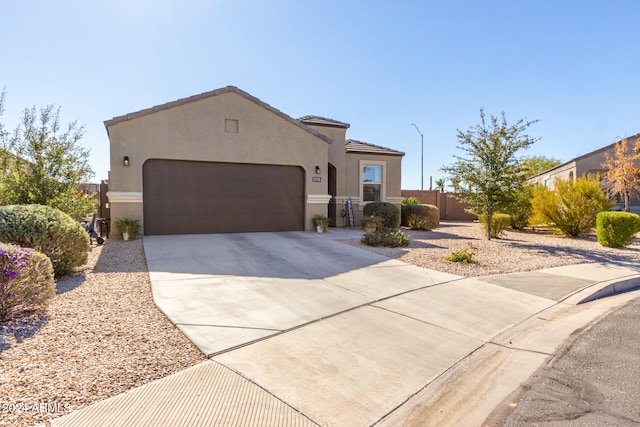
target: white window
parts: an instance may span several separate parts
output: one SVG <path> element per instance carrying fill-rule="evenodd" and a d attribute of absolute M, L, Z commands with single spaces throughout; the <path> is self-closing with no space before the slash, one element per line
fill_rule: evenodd
<path fill-rule="evenodd" d="M 382 201 L 382 191 L 383 169 L 382 165 L 364 165 L 362 168 L 362 192 L 363 202 L 367 202 Z"/>

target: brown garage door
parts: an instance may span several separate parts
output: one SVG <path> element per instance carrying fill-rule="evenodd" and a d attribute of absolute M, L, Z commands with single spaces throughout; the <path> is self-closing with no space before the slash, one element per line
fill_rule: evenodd
<path fill-rule="evenodd" d="M 143 167 L 144 233 L 150 235 L 277 231 L 304 230 L 304 211 L 305 205 L 304 172 L 301 167 L 287 166 L 162 160 L 147 160 Z"/>

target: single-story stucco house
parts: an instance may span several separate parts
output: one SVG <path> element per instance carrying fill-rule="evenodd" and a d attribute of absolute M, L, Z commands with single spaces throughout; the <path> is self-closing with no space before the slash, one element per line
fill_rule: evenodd
<path fill-rule="evenodd" d="M 364 205 L 373 201 L 386 201 L 401 207 L 401 162 L 404 152 L 345 138 L 349 124 L 317 116 L 307 116 L 295 119 L 234 86 L 222 88 L 104 121 L 110 142 L 109 202 L 112 220 L 127 218 L 140 220 L 145 235 L 164 234 L 312 230 L 312 217 L 317 214 L 329 216 L 337 226 L 349 226 L 349 212 L 347 200 L 351 200 L 354 223 L 359 223 Z"/>
<path fill-rule="evenodd" d="M 615 146 L 619 141 L 616 142 L 573 159 L 534 177 L 529 178 L 529 183 L 544 185 L 552 189 L 555 178 L 566 180 L 568 179 L 573 180 L 577 177 L 587 176 L 593 178 L 606 176 L 607 169 L 603 166 L 606 160 L 605 153 L 615 158 Z M 640 133 L 623 139 L 627 141 L 632 151 L 636 143 L 640 138 Z M 640 198 L 636 195 L 631 197 L 630 204 L 636 208 L 640 208 Z"/>

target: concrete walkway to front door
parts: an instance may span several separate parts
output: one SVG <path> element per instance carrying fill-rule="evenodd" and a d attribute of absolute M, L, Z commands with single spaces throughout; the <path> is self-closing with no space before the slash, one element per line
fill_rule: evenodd
<path fill-rule="evenodd" d="M 56 420 L 52 425 L 65 426 L 96 420 L 105 425 L 326 425 L 336 426 L 403 425 L 479 425 L 496 406 L 559 350 L 564 341 L 575 331 L 640 293 L 636 291 L 580 305 L 576 302 L 615 282 L 637 287 L 640 276 L 633 266 L 610 264 L 586 264 L 503 277 L 467 279 L 413 266 L 317 234 L 292 232 L 218 235 L 148 236 L 143 239 L 156 304 L 211 360 Z"/>

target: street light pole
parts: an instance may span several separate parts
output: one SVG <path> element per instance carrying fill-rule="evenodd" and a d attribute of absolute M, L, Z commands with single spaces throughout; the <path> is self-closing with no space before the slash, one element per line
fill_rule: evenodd
<path fill-rule="evenodd" d="M 424 160 L 424 140 L 423 135 L 420 131 L 415 123 L 411 123 L 411 125 L 415 127 L 421 137 L 421 190 L 424 190 L 424 174 L 423 176 L 424 170 L 423 164 Z"/>

